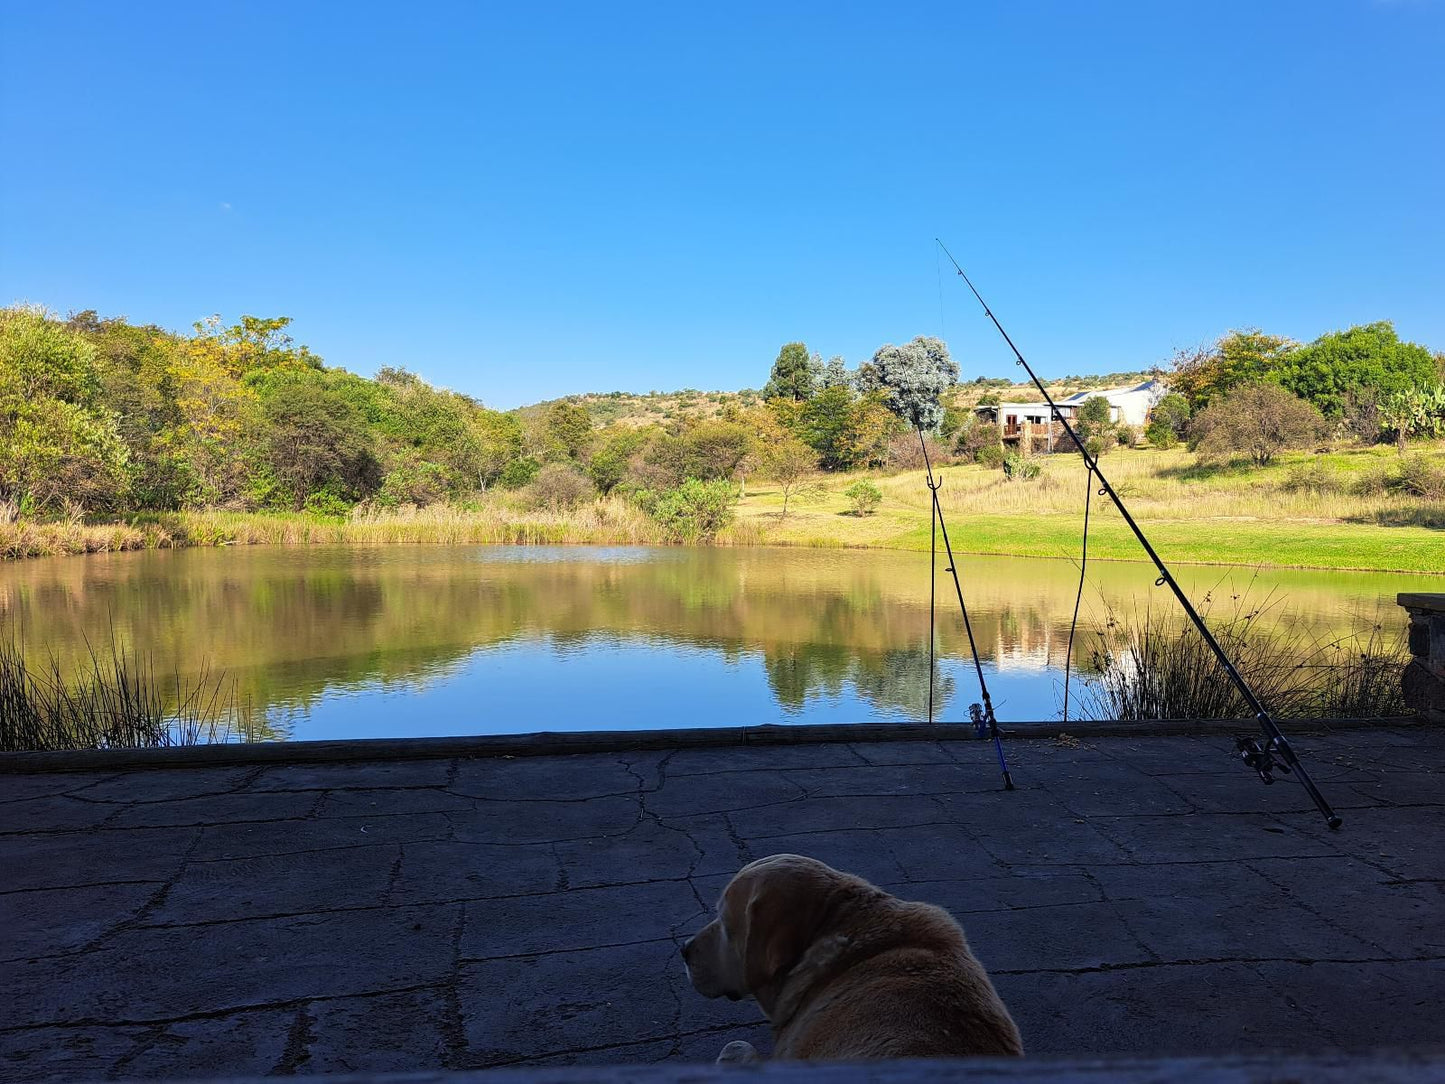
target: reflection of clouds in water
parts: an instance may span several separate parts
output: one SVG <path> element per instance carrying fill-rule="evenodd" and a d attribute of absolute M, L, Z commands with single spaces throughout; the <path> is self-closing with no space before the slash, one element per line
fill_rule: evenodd
<path fill-rule="evenodd" d="M 679 559 L 680 550 L 636 546 L 602 547 L 574 546 L 517 546 L 479 547 L 474 559 L 479 563 L 494 564 L 562 564 L 567 563 L 632 565 Z"/>

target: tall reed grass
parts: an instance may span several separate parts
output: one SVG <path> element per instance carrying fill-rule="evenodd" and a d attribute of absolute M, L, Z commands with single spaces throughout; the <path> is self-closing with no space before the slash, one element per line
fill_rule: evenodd
<path fill-rule="evenodd" d="M 233 686 L 222 677 L 205 674 L 188 682 L 178 677 L 169 683 L 158 678 L 150 661 L 113 644 L 105 656 L 92 648 L 87 659 L 67 674 L 54 656 L 38 667 L 28 662 L 20 644 L 0 642 L 0 751 L 28 751 L 183 746 L 233 740 L 248 740 L 256 735 L 236 699 Z"/>
<path fill-rule="evenodd" d="M 1387 635 L 1380 624 L 1367 624 L 1342 638 L 1322 639 L 1279 616 L 1272 598 L 1255 607 L 1241 594 L 1224 618 L 1214 618 L 1209 604 L 1201 612 L 1217 642 L 1269 712 L 1280 719 L 1376 718 L 1408 715 L 1400 682 L 1409 658 L 1402 638 Z M 1085 676 L 1084 712 L 1089 718 L 1131 720 L 1252 718 L 1254 714 L 1223 665 L 1184 613 L 1143 609 L 1124 621 L 1114 614 L 1096 634 L 1097 642 L 1091 653 L 1093 674 Z"/>

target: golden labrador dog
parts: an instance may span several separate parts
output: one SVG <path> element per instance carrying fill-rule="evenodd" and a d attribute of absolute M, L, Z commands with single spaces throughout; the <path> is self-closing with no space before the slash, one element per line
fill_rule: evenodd
<path fill-rule="evenodd" d="M 780 853 L 748 864 L 733 878 L 721 895 L 716 917 L 682 947 L 691 984 L 705 997 L 754 997 L 772 1024 L 776 1058 L 834 1060 L 1022 1055 L 1019 1032 L 956 921 L 940 907 L 897 899 L 866 881 L 804 856 Z M 719 1062 L 757 1060 L 751 1044 L 734 1042 L 725 1047 Z"/>

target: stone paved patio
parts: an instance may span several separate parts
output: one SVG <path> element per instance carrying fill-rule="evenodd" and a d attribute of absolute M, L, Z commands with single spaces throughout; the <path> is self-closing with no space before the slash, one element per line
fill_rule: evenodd
<path fill-rule="evenodd" d="M 676 952 L 740 863 L 778 850 L 808 853 L 957 914 L 1019 1022 L 1030 1053 L 1075 1056 L 1445 1048 L 1445 734 L 1415 728 L 1303 736 L 1296 743 L 1346 822 L 1332 834 L 1294 783 L 1262 787 L 1221 737 L 1087 737 L 1077 746 L 1042 738 L 1010 743 L 1018 792 L 1000 793 L 990 746 L 969 741 L 792 745 L 481 759 L 455 758 L 0 775 L 0 1076 L 13 1080 L 243 1076 L 272 1073 L 373 1072 L 547 1064 L 708 1060 L 732 1037 L 768 1043 L 755 1007 L 702 1000 L 688 985 Z"/>

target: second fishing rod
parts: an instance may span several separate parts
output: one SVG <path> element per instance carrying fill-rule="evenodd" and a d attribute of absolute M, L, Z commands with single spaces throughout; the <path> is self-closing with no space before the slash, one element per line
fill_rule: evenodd
<path fill-rule="evenodd" d="M 1099 494 L 1110 498 L 1158 571 L 1156 586 L 1168 586 L 1247 703 L 1265 736 L 1264 745 L 1253 739 L 1240 739 L 1239 748 L 1243 761 L 1258 773 L 1263 783 L 1273 782 L 1273 772 L 1277 770 L 1295 774 L 1332 830 L 1339 828 L 1342 822 L 1314 783 L 1287 739 L 1223 649 L 1098 466 L 1097 457 L 1091 454 L 1048 392 L 1046 388 L 1007 333 L 957 261 L 937 237 L 936 242 L 967 286 L 1044 399 L 1071 442 L 1079 451 L 1087 468 L 1100 484 Z"/>

